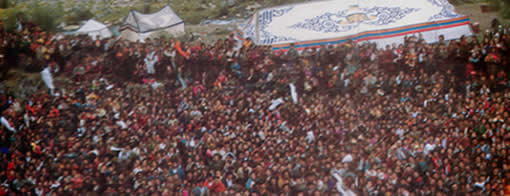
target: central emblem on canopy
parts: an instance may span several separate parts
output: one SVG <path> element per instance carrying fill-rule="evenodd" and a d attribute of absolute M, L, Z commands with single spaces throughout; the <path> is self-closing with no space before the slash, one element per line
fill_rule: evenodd
<path fill-rule="evenodd" d="M 339 23 L 342 24 L 354 24 L 376 19 L 378 17 L 371 15 L 372 16 L 367 15 L 367 13 L 362 10 L 360 10 L 358 6 L 350 6 L 350 8 L 348 11 L 347 16 L 345 16 L 345 20 L 343 20 Z"/>

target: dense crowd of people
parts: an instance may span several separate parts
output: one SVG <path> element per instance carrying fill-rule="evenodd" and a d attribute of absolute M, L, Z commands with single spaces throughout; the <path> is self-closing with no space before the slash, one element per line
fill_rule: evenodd
<path fill-rule="evenodd" d="M 325 195 L 510 195 L 510 134 L 509 115 L 510 105 L 509 58 L 510 34 L 502 28 L 488 30 L 480 42 L 475 36 L 448 41 L 441 37 L 439 43 L 427 43 L 418 35 L 406 37 L 403 44 L 378 48 L 375 44 L 350 42 L 298 50 L 294 48 L 272 51 L 270 47 L 258 46 L 247 40 L 240 44 L 232 35 L 213 44 L 206 44 L 195 41 L 155 40 L 135 43 L 113 38 L 97 40 L 84 36 L 59 36 L 32 27 L 13 32 L 2 32 L 4 63 L 38 71 L 46 66 L 54 76 L 71 80 L 70 84 L 58 85 L 50 90 L 44 86 L 27 100 L 19 100 L 7 88 L 1 97 L 0 164 L 0 195 Z"/>

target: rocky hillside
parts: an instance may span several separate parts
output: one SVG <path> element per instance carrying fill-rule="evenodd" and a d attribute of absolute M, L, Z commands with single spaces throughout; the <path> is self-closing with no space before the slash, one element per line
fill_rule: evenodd
<path fill-rule="evenodd" d="M 258 8 L 306 1 L 308 0 L 10 0 L 10 5 L 20 8 L 21 11 L 27 11 L 39 7 L 49 7 L 53 9 L 57 12 L 63 12 L 64 17 L 62 22 L 73 23 L 75 18 L 69 16 L 75 15 L 79 18 L 93 17 L 99 20 L 109 23 L 114 23 L 120 20 L 132 9 L 142 12 L 147 13 L 156 11 L 168 4 L 188 23 L 193 24 L 197 24 L 204 20 L 209 19 L 243 18 L 249 16 Z"/>

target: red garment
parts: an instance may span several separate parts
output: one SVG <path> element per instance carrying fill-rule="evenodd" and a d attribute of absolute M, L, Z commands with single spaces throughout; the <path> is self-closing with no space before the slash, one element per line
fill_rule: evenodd
<path fill-rule="evenodd" d="M 34 115 L 36 114 L 36 108 L 34 108 L 27 104 L 26 109 L 27 110 L 31 112 L 33 116 Z"/>
<path fill-rule="evenodd" d="M 35 43 L 33 43 L 30 45 L 30 49 L 34 52 L 36 52 L 36 50 L 40 47 L 42 46 Z"/>
<path fill-rule="evenodd" d="M 201 51 L 202 49 L 200 44 L 197 44 L 191 48 L 191 50 L 193 53 Z"/>
<path fill-rule="evenodd" d="M 41 155 L 42 154 L 41 147 L 38 145 L 37 145 L 33 148 L 33 152 L 36 154 Z"/>
<path fill-rule="evenodd" d="M 225 186 L 222 182 L 218 180 L 219 181 L 214 182 L 210 188 L 208 189 L 211 190 L 213 192 L 217 193 L 221 193 L 225 191 L 226 190 Z"/>
<path fill-rule="evenodd" d="M 264 170 L 265 168 L 266 170 L 270 168 L 269 167 L 273 165 L 270 161 L 266 161 L 264 166 Z"/>
<path fill-rule="evenodd" d="M 203 185 L 209 189 L 210 191 L 211 189 L 212 186 L 213 188 L 213 182 L 208 182 L 210 181 L 206 180 Z"/>
<path fill-rule="evenodd" d="M 498 55 L 495 53 L 490 53 L 487 58 L 491 59 L 490 60 L 490 62 L 492 62 L 496 63 L 500 62 L 500 58 L 499 55 Z"/>
<path fill-rule="evenodd" d="M 74 177 L 76 178 L 72 178 L 71 180 L 73 184 L 73 188 L 77 189 L 82 187 L 84 179 L 82 178 Z"/>
<path fill-rule="evenodd" d="M 253 50 L 251 51 L 250 51 L 248 55 L 250 60 L 253 61 L 257 59 L 260 55 L 258 52 L 259 51 Z"/>
<path fill-rule="evenodd" d="M 195 85 L 193 88 L 193 92 L 195 95 L 199 93 L 200 91 L 201 93 L 204 89 L 205 88 L 201 85 Z"/>
<path fill-rule="evenodd" d="M 9 182 L 12 182 L 16 177 L 16 175 L 14 171 L 8 171 L 7 174 L 7 178 Z"/>
<path fill-rule="evenodd" d="M 474 65 L 472 63 L 468 63 L 466 66 L 466 70 L 465 75 L 467 77 L 469 77 L 473 74 L 474 70 Z"/>
<path fill-rule="evenodd" d="M 59 114 L 59 110 L 56 108 L 55 108 L 51 110 L 49 114 L 49 117 L 57 117 L 61 114 Z"/>
<path fill-rule="evenodd" d="M 484 102 L 484 110 L 487 110 L 489 106 L 489 103 L 486 99 Z"/>
<path fill-rule="evenodd" d="M 146 84 L 151 84 L 155 82 L 156 80 L 152 78 L 153 79 L 148 79 L 145 78 L 141 80 Z"/>
<path fill-rule="evenodd" d="M 438 161 L 438 158 L 437 158 L 433 156 L 431 158 L 433 162 L 433 163 L 437 169 L 438 168 L 440 167 L 437 161 Z"/>
<path fill-rule="evenodd" d="M 217 79 L 215 83 L 215 86 L 219 86 L 223 84 L 222 83 L 226 81 L 226 77 L 222 74 L 220 74 Z"/>
<path fill-rule="evenodd" d="M 463 137 L 460 141 L 459 143 L 460 143 L 461 145 L 465 150 L 468 146 L 469 148 L 470 142 L 470 141 L 467 137 Z"/>
<path fill-rule="evenodd" d="M 9 162 L 8 164 L 7 171 L 9 171 L 15 169 L 15 167 L 14 162 Z"/>
<path fill-rule="evenodd" d="M 333 86 L 333 81 L 328 81 L 328 88 L 332 88 Z"/>
<path fill-rule="evenodd" d="M 7 190 L 5 188 L 1 187 L 0 188 L 0 196 L 4 196 L 7 195 Z"/>
<path fill-rule="evenodd" d="M 281 56 L 285 53 L 284 52 L 283 50 L 277 50 L 272 53 L 276 56 Z"/>
<path fill-rule="evenodd" d="M 218 56 L 218 60 L 221 60 L 222 58 L 225 54 L 226 53 L 220 53 Z"/>

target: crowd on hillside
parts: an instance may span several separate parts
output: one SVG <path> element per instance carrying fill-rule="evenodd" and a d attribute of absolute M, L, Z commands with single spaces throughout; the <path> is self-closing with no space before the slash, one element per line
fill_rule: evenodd
<path fill-rule="evenodd" d="M 213 44 L 156 39 L 142 43 L 128 42 L 114 38 L 95 40 L 85 36 L 57 36 L 31 26 L 15 32 L 1 32 L 3 64 L 21 67 L 28 71 L 39 71 L 45 67 L 53 76 L 70 80 L 69 85 L 56 84 L 50 90 L 45 86 L 27 100 L 18 99 L 9 89 L 4 89 L 1 96 L 0 163 L 0 195 L 176 195 L 193 196 L 216 195 L 504 195 L 510 194 L 510 121 L 509 54 L 510 34 L 501 27 L 488 30 L 480 42 L 475 36 L 448 41 L 441 37 L 439 43 L 427 43 L 418 35 L 406 37 L 403 44 L 379 48 L 373 44 L 352 42 L 297 50 L 292 46 L 286 51 L 256 45 L 248 40 L 239 45 L 233 34 Z"/>

